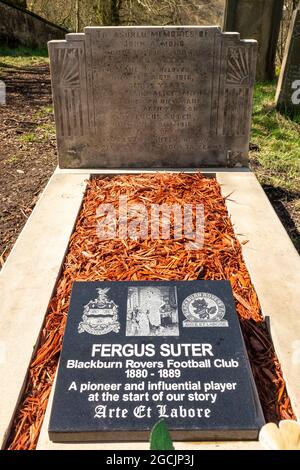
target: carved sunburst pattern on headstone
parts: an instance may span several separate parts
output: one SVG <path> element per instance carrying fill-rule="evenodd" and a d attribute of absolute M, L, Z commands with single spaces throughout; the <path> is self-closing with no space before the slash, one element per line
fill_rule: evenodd
<path fill-rule="evenodd" d="M 242 85 L 249 85 L 249 51 L 246 49 L 242 49 L 237 47 L 233 47 L 228 49 L 227 56 L 227 64 L 226 83 L 228 84 L 241 86 Z"/>
<path fill-rule="evenodd" d="M 59 83 L 63 86 L 72 88 L 80 86 L 79 67 L 79 59 L 78 50 L 73 48 L 74 49 L 58 49 L 58 61 L 60 65 L 60 69 L 61 71 L 59 79 Z"/>

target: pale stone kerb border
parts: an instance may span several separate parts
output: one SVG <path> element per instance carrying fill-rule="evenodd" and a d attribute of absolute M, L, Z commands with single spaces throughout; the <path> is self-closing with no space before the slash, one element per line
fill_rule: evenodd
<path fill-rule="evenodd" d="M 50 181 L 43 195 L 26 225 L 0 275 L 0 287 L 5 295 L 0 306 L 0 327 L 1 341 L 7 341 L 7 360 L 5 364 L 0 364 L 0 369 L 3 379 L 0 383 L 0 425 L 1 441 L 3 442 L 20 395 L 32 353 L 42 325 L 49 301 L 56 283 L 77 215 L 80 208 L 85 187 L 84 181 L 90 177 L 90 173 L 74 173 L 57 171 Z M 243 239 L 249 239 L 250 243 L 243 247 L 243 254 L 262 307 L 264 314 L 270 316 L 275 349 L 280 359 L 295 413 L 299 420 L 299 392 L 296 378 L 300 376 L 299 365 L 293 362 L 293 342 L 299 340 L 300 332 L 298 309 L 300 299 L 296 289 L 300 282 L 300 259 L 255 177 L 250 171 L 216 170 L 216 177 L 221 185 L 224 197 L 234 191 L 227 205 L 237 236 Z M 260 448 L 258 442 L 246 442 L 206 443 L 199 444 L 199 449 L 253 449 Z M 69 444 L 52 444 L 48 438 L 48 423 L 52 397 L 47 407 L 47 411 L 38 445 L 38 449 L 71 448 Z M 117 444 L 73 444 L 74 448 L 92 448 L 115 449 L 145 448 L 145 444 L 128 443 Z M 175 447 L 185 449 L 196 449 L 192 443 L 177 443 Z M 202 173 L 214 175 L 214 169 L 206 170 Z M 117 171 L 105 173 L 117 174 Z"/>
<path fill-rule="evenodd" d="M 90 175 L 62 175 L 54 174 L 50 180 L 39 201 L 26 224 L 0 274 L 0 289 L 1 293 L 0 312 L 0 343 L 1 347 L 0 368 L 0 431 L 1 447 L 5 443 L 14 413 L 22 392 L 29 364 L 41 330 L 47 308 L 55 286 L 79 209 L 80 209 L 85 188 L 85 181 Z"/>
<path fill-rule="evenodd" d="M 52 388 L 50 398 L 48 404 L 46 413 L 38 443 L 37 450 L 117 450 L 144 450 L 149 449 L 149 444 L 145 442 L 91 443 L 54 443 L 50 441 L 48 434 L 48 428 L 54 392 L 55 383 Z M 184 442 L 175 442 L 175 449 L 178 450 L 259 450 L 263 449 L 258 441 L 230 441 L 226 442 L 200 442 L 196 443 Z M 145 170 L 108 170 L 101 173 L 106 175 L 127 174 L 145 173 Z M 214 174 L 214 169 L 205 169 L 202 173 Z M 184 172 L 192 173 L 200 170 L 190 169 L 192 170 L 183 169 Z M 245 173 L 242 169 L 239 173 L 233 172 L 236 178 L 241 173 Z M 90 170 L 94 174 L 100 174 L 100 171 Z M 227 174 L 227 172 L 233 170 L 224 169 L 224 173 Z M 57 169 L 59 173 L 63 173 L 66 171 Z M 74 170 L 80 174 L 83 170 Z M 147 172 L 154 172 L 150 168 Z M 178 168 L 173 170 L 178 172 Z M 244 171 L 248 173 L 249 169 Z"/>
<path fill-rule="evenodd" d="M 270 327 L 274 346 L 280 362 L 293 408 L 298 420 L 300 419 L 300 389 L 299 385 L 300 371 L 300 317 L 299 313 L 300 297 L 300 258 L 285 230 L 278 218 L 262 188 L 252 172 L 237 175 L 229 173 L 217 173 L 217 180 L 221 184 L 223 196 L 232 193 L 226 203 L 236 234 L 240 241 L 249 240 L 247 244 L 242 246 L 243 256 L 259 299 L 263 315 L 270 317 Z"/>
<path fill-rule="evenodd" d="M 234 171 L 226 169 L 214 170 L 203 169 L 203 173 L 212 174 L 216 171 L 216 178 L 221 185 L 223 196 L 233 193 L 226 203 L 236 234 L 240 241 L 249 240 L 249 244 L 242 245 L 243 255 L 261 304 L 263 314 L 270 317 L 271 328 L 275 349 L 281 363 L 288 390 L 294 410 L 299 420 L 300 414 L 299 403 L 299 391 L 297 387 L 297 379 L 300 375 L 300 364 L 293 362 L 293 355 L 292 344 L 300 338 L 300 330 L 298 310 L 300 299 L 296 289 L 300 282 L 300 259 L 287 234 L 276 215 L 254 174 L 249 171 Z M 53 386 L 37 449 L 67 450 L 78 449 L 91 450 L 122 450 L 147 449 L 147 443 L 75 443 L 52 443 L 48 436 L 48 427 L 54 388 Z M 177 442 L 174 447 L 178 450 L 204 450 L 208 449 L 219 450 L 231 449 L 238 450 L 254 450 L 261 449 L 259 442 L 254 441 L 234 442 L 205 442 L 194 444 L 187 442 Z M 118 171 L 108 171 L 104 174 L 116 174 Z M 139 171 L 130 171 L 122 170 L 125 174 Z"/>
<path fill-rule="evenodd" d="M 86 174 L 103 176 L 112 175 L 137 174 L 158 173 L 156 172 L 165 173 L 196 173 L 200 172 L 206 176 L 214 176 L 218 173 L 228 173 L 226 172 L 235 173 L 249 173 L 250 171 L 248 167 L 240 168 L 207 168 L 203 169 L 195 168 L 177 168 L 166 168 L 162 169 L 152 168 L 136 168 L 126 169 L 122 168 L 112 169 L 107 169 L 103 168 L 99 169 L 64 169 L 56 168 L 56 174 Z"/>

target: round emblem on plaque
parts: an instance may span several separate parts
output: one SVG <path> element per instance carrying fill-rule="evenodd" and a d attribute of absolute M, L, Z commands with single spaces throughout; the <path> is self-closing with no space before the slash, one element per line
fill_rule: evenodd
<path fill-rule="evenodd" d="M 226 311 L 225 305 L 221 299 L 214 294 L 203 292 L 198 292 L 186 297 L 182 304 L 182 311 L 187 320 L 183 321 L 183 326 L 198 327 L 221 326 L 228 326 L 228 322 L 223 319 L 225 315 Z"/>

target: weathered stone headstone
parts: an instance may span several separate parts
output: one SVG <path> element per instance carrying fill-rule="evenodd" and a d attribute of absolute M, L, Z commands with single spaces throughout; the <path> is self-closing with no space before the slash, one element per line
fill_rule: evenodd
<path fill-rule="evenodd" d="M 74 283 L 58 373 L 49 427 L 49 436 L 54 441 L 85 441 L 148 440 L 151 427 L 160 419 L 164 419 L 174 438 L 184 440 L 256 439 L 264 420 L 241 332 L 229 281 L 143 282 L 80 282 Z"/>
<path fill-rule="evenodd" d="M 172 167 L 230 166 L 247 166 L 253 88 L 255 73 L 256 51 L 256 41 L 241 41 L 238 33 L 222 34 L 218 27 L 88 27 L 83 34 L 68 34 L 65 41 L 50 41 L 49 46 L 59 160 L 60 168 Z"/>
<path fill-rule="evenodd" d="M 291 24 L 284 57 L 276 93 L 276 100 L 277 108 L 283 111 L 285 111 L 291 114 L 300 114 L 300 11 L 299 9 L 294 12 Z"/>
<path fill-rule="evenodd" d="M 241 38 L 252 38 L 258 40 L 258 53 L 256 75 L 258 81 L 273 80 L 275 73 L 275 62 L 277 43 L 279 34 L 284 0 L 226 0 L 223 29 L 225 31 L 237 31 L 241 34 Z"/>
<path fill-rule="evenodd" d="M 6 103 L 6 86 L 4 81 L 0 80 L 0 105 L 5 105 Z"/>
<path fill-rule="evenodd" d="M 20 6 L 6 0 L 0 0 L 0 43 L 8 46 L 14 48 L 18 46 L 24 46 L 32 48 L 44 48 L 46 43 L 52 39 L 63 39 L 68 30 L 48 21 L 31 11 L 24 8 L 20 8 L 22 2 L 18 2 Z"/>

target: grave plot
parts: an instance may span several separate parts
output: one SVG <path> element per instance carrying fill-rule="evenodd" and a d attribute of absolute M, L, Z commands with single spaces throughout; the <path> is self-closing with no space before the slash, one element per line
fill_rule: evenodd
<path fill-rule="evenodd" d="M 5 396 L 6 407 L 1 409 L 0 429 L 3 447 L 36 449 L 114 449 L 117 443 L 103 443 L 99 434 L 93 443 L 52 442 L 49 437 L 56 430 L 49 424 L 54 395 L 57 365 L 62 346 L 73 281 L 198 281 L 230 283 L 260 402 L 266 422 L 299 417 L 299 390 L 295 379 L 299 374 L 298 348 L 299 338 L 299 294 L 295 288 L 300 282 L 300 262 L 296 252 L 255 177 L 247 168 L 252 93 L 255 71 L 256 41 L 241 41 L 236 33 L 222 34 L 217 27 L 129 28 L 87 28 L 85 34 L 67 35 L 67 41 L 50 42 L 51 66 L 60 167 L 54 174 L 1 272 L 0 286 L 6 293 L 0 316 L 3 351 L 1 373 L 6 380 L 0 383 L 1 396 Z M 175 228 L 166 239 L 116 237 L 100 240 L 97 231 L 97 209 L 102 203 L 118 207 L 119 195 L 146 207 L 152 204 L 204 204 L 204 245 L 196 249 L 186 246 L 190 237 L 175 239 Z M 210 434 L 211 442 L 192 443 L 178 441 L 175 448 L 261 449 L 256 439 L 260 420 L 250 441 L 242 441 L 246 436 L 230 434 L 230 422 L 222 437 Z M 97 316 L 118 306 L 117 299 L 94 298 L 91 317 L 83 314 L 83 307 L 90 304 L 86 299 L 77 312 L 83 344 L 88 344 L 87 329 L 99 333 Z M 179 321 L 167 315 L 166 298 L 171 296 L 162 286 L 158 298 L 164 301 L 160 325 L 151 326 L 156 342 L 161 341 L 163 331 L 177 333 L 183 326 L 184 310 L 189 315 L 190 304 L 183 299 L 178 308 Z M 215 293 L 203 291 L 199 290 L 190 294 L 208 317 L 223 304 L 232 313 L 233 299 L 213 301 Z M 226 383 L 226 365 L 236 364 L 237 342 L 232 339 L 233 358 L 221 357 L 224 370 L 217 384 Z M 127 443 L 123 437 L 117 445 L 119 449 L 147 448 L 147 443 Z M 222 309 L 221 328 L 231 327 L 231 318 Z M 147 343 L 141 334 L 135 338 L 136 346 Z M 235 410 L 243 416 L 243 402 L 239 400 Z M 165 340 L 168 345 L 179 346 L 178 342 Z M 198 351 L 199 345 L 186 350 Z M 131 323 L 128 327 L 132 333 L 135 326 Z M 222 334 L 220 329 L 212 341 Z M 176 310 L 173 294 L 171 303 Z"/>
<path fill-rule="evenodd" d="M 160 280 L 229 279 L 232 285 L 236 306 L 241 322 L 255 379 L 266 419 L 271 422 L 294 417 L 286 391 L 281 369 L 260 310 L 259 302 L 242 257 L 241 246 L 235 236 L 220 189 L 220 185 L 212 178 L 206 178 L 199 175 L 176 174 L 119 176 L 92 179 L 88 184 L 82 210 L 79 215 L 75 230 L 72 236 L 64 265 L 64 269 L 51 302 L 44 326 L 40 345 L 30 366 L 30 376 L 16 419 L 10 445 L 10 449 L 34 448 L 37 442 L 55 375 L 69 305 L 71 289 L 74 281 L 117 280 Z M 193 203 L 200 202 L 204 203 L 206 224 L 204 246 L 204 250 L 186 251 L 185 240 L 152 240 L 150 235 L 145 241 L 121 240 L 99 240 L 96 231 L 96 209 L 100 201 L 104 203 L 113 202 L 117 210 L 120 195 L 126 195 L 131 203 L 140 203 L 145 200 L 153 204 L 162 200 L 171 205 L 177 202 Z"/>

